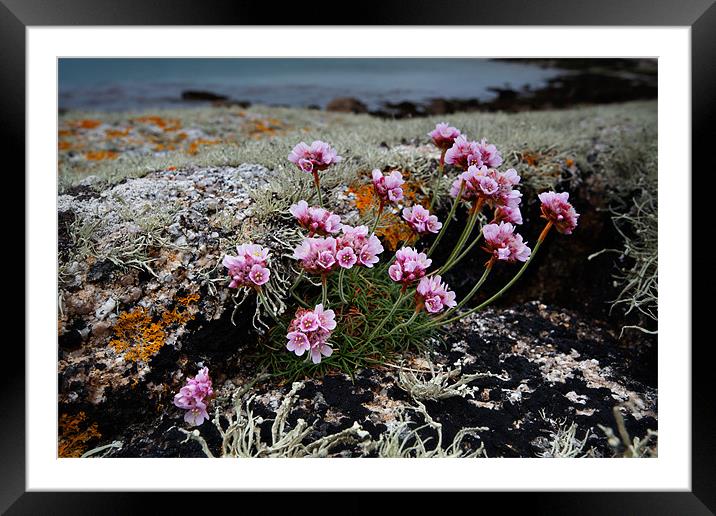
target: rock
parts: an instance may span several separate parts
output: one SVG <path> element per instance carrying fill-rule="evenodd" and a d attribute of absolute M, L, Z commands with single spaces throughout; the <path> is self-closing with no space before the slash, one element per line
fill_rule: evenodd
<path fill-rule="evenodd" d="M 110 297 L 97 311 L 96 309 L 95 315 L 98 320 L 102 320 L 108 316 L 116 307 L 116 300 Z"/>
<path fill-rule="evenodd" d="M 364 103 L 357 99 L 352 97 L 337 97 L 328 102 L 326 106 L 325 111 L 353 113 L 367 113 L 368 111 L 367 107 Z"/>
<path fill-rule="evenodd" d="M 93 337 L 98 339 L 102 339 L 108 335 L 112 325 L 109 321 L 103 320 L 105 321 L 99 321 L 92 326 L 91 332 Z"/>
<path fill-rule="evenodd" d="M 229 100 L 227 96 L 207 91 L 197 90 L 184 90 L 181 95 L 182 100 L 189 101 L 224 101 Z"/>

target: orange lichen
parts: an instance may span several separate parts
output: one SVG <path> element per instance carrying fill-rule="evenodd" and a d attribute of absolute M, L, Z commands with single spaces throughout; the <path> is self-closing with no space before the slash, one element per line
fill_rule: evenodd
<path fill-rule="evenodd" d="M 275 118 L 268 118 L 266 119 L 260 119 L 252 120 L 248 128 L 249 135 L 253 138 L 257 139 L 263 136 L 272 136 L 285 128 L 284 124 L 282 121 Z"/>
<path fill-rule="evenodd" d="M 180 120 L 176 119 L 165 119 L 161 117 L 157 116 L 142 116 L 134 119 L 136 122 L 152 124 L 160 128 L 166 132 L 174 131 L 180 129 L 182 126 Z"/>
<path fill-rule="evenodd" d="M 199 300 L 199 294 L 190 294 L 186 296 L 177 298 L 175 307 L 170 311 L 164 311 L 162 314 L 162 320 L 166 325 L 175 324 L 182 325 L 194 319 L 194 314 L 189 311 L 189 305 Z"/>
<path fill-rule="evenodd" d="M 79 120 L 72 123 L 71 124 L 76 127 L 84 129 L 93 129 L 97 127 L 103 123 L 99 120 L 91 119 L 82 119 L 84 120 Z"/>
<path fill-rule="evenodd" d="M 117 158 L 119 154 L 115 151 L 103 150 L 97 151 L 87 151 L 85 154 L 85 158 L 90 161 L 109 160 L 113 160 Z"/>
<path fill-rule="evenodd" d="M 140 307 L 130 312 L 120 314 L 118 319 L 113 328 L 115 336 L 109 343 L 119 355 L 123 353 L 125 360 L 133 362 L 149 362 L 165 343 L 166 334 L 161 325 L 155 322 L 145 308 Z"/>
<path fill-rule="evenodd" d="M 86 422 L 87 416 L 82 411 L 74 415 L 64 414 L 60 415 L 58 433 L 58 456 L 62 458 L 80 457 L 86 450 L 90 441 L 98 439 L 102 436 L 98 430 L 97 423 L 87 424 Z"/>
<path fill-rule="evenodd" d="M 566 167 L 571 168 L 575 165 L 575 161 L 573 159 L 569 158 L 567 158 L 565 162 L 566 166 Z"/>
<path fill-rule="evenodd" d="M 106 138 L 111 139 L 116 138 L 120 138 L 124 137 L 128 135 L 130 131 L 130 128 L 127 128 L 123 129 L 109 129 L 105 131 L 105 134 Z"/>
<path fill-rule="evenodd" d="M 197 154 L 200 146 L 205 145 L 213 145 L 221 143 L 218 139 L 211 140 L 207 139 L 197 139 L 192 141 L 189 145 L 187 149 L 187 153 L 191 155 Z"/>
<path fill-rule="evenodd" d="M 182 325 L 194 319 L 195 315 L 190 309 L 190 305 L 199 301 L 199 295 L 195 293 L 177 297 L 173 310 L 162 310 L 157 321 L 142 307 L 120 314 L 118 319 L 113 328 L 114 337 L 109 344 L 119 354 L 123 354 L 125 360 L 133 362 L 149 362 L 165 343 L 167 335 L 166 327 L 173 324 Z"/>
<path fill-rule="evenodd" d="M 72 144 L 70 142 L 64 141 L 59 141 L 58 144 L 58 149 L 61 150 L 68 150 L 72 148 Z"/>
<path fill-rule="evenodd" d="M 385 246 L 390 250 L 394 251 L 400 246 L 405 245 L 409 245 L 413 242 L 415 235 L 408 225 L 404 223 L 401 217 L 393 213 L 384 213 L 381 217 L 381 224 L 376 230 L 376 234 L 381 237 Z"/>

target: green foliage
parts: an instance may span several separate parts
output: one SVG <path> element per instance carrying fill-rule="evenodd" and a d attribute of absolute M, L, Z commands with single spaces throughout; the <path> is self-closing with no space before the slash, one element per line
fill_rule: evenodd
<path fill-rule="evenodd" d="M 415 325 L 395 328 L 412 317 L 415 308 L 411 294 L 391 313 L 393 307 L 400 296 L 400 286 L 390 279 L 384 266 L 379 264 L 371 269 L 354 267 L 345 275 L 343 288 L 345 303 L 339 297 L 339 273 L 333 273 L 328 280 L 328 292 L 332 293 L 327 307 L 336 313 L 337 326 L 329 339 L 334 351 L 332 356 L 323 358 L 319 364 L 313 364 L 307 353 L 303 359 L 285 350 L 287 329 L 294 314 L 289 312 L 279 319 L 259 344 L 258 361 L 274 375 L 292 380 L 304 377 L 321 376 L 332 371 L 341 371 L 352 376 L 357 369 L 371 365 L 382 364 L 406 350 L 420 351 L 425 350 L 429 338 L 435 331 L 430 329 L 416 331 L 417 325 L 428 320 L 428 316 L 423 312 L 415 320 Z M 312 283 L 316 278 L 310 278 L 293 292 L 296 301 L 304 306 L 312 308 L 322 301 L 320 283 Z M 387 320 L 378 336 L 370 338 L 372 332 L 388 316 Z"/>

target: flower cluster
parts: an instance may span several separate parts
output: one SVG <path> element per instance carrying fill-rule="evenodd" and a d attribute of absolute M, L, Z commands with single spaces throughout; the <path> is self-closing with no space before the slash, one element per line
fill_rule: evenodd
<path fill-rule="evenodd" d="M 503 160 L 501 154 L 493 144 L 488 144 L 485 138 L 479 142 L 473 141 L 468 141 L 464 135 L 460 135 L 454 141 L 453 145 L 447 151 L 445 155 L 445 163 L 450 164 L 464 170 L 473 165 L 480 167 L 485 166 L 489 168 L 494 168 L 500 166 Z"/>
<path fill-rule="evenodd" d="M 208 398 L 213 396 L 212 382 L 209 376 L 208 367 L 203 367 L 194 378 L 189 378 L 186 383 L 174 397 L 174 405 L 187 411 L 184 416 L 184 420 L 189 424 L 193 426 L 201 425 L 205 419 L 210 419 L 206 409 L 207 409 Z"/>
<path fill-rule="evenodd" d="M 378 197 L 379 197 L 382 205 L 391 202 L 399 202 L 403 197 L 403 191 L 402 187 L 404 181 L 400 172 L 396 170 L 385 176 L 379 169 L 374 169 L 372 172 L 372 182 Z"/>
<path fill-rule="evenodd" d="M 320 363 L 322 357 L 330 357 L 333 351 L 327 341 L 336 325 L 334 310 L 325 310 L 322 304 L 318 304 L 311 310 L 300 308 L 296 311 L 295 316 L 288 328 L 286 349 L 301 357 L 307 350 L 314 364 Z"/>
<path fill-rule="evenodd" d="M 433 131 L 427 134 L 432 138 L 434 145 L 442 150 L 446 150 L 450 148 L 461 133 L 457 128 L 449 126 L 447 123 L 438 123 Z"/>
<path fill-rule="evenodd" d="M 378 255 L 384 250 L 378 238 L 373 234 L 369 235 L 369 229 L 365 226 L 354 227 L 342 224 L 341 228 L 342 234 L 338 237 L 320 237 L 306 238 L 294 250 L 293 258 L 299 260 L 303 269 L 310 273 L 325 274 L 340 267 L 349 269 L 358 264 L 370 268 L 379 261 Z"/>
<path fill-rule="evenodd" d="M 301 200 L 296 204 L 292 205 L 289 210 L 291 214 L 295 217 L 301 227 L 309 231 L 309 236 L 334 234 L 339 232 L 341 228 L 341 217 L 325 209 L 318 207 L 309 207 L 305 200 Z"/>
<path fill-rule="evenodd" d="M 258 287 L 264 284 L 269 280 L 270 272 L 267 266 L 269 255 L 269 251 L 261 246 L 256 244 L 248 243 L 250 244 L 242 244 L 237 246 L 237 256 L 226 255 L 221 263 L 226 267 L 231 278 L 230 288 L 251 287 Z"/>
<path fill-rule="evenodd" d="M 421 205 L 414 205 L 416 206 L 403 208 L 402 216 L 413 231 L 420 235 L 428 233 L 437 233 L 442 226 L 442 224 L 435 215 L 431 215 L 429 211 Z"/>
<path fill-rule="evenodd" d="M 541 207 L 542 217 L 553 223 L 555 227 L 560 233 L 567 234 L 571 234 L 576 226 L 579 215 L 574 208 L 568 201 L 569 197 L 569 193 L 565 192 L 561 193 L 552 191 L 539 194 L 539 198 L 541 202 Z"/>
<path fill-rule="evenodd" d="M 462 197 L 463 201 L 477 201 L 481 200 L 492 207 L 503 206 L 515 208 L 520 204 L 522 194 L 514 188 L 520 181 L 520 177 L 513 168 L 501 173 L 495 169 L 484 166 L 471 165 L 468 170 L 460 174 L 453 183 L 449 194 L 453 197 L 457 197 L 461 187 L 464 182 Z"/>
<path fill-rule="evenodd" d="M 518 261 L 525 262 L 530 256 L 531 250 L 523 240 L 522 236 L 514 232 L 515 228 L 510 222 L 501 222 L 498 224 L 488 224 L 483 227 L 483 233 L 486 245 L 482 248 L 492 255 L 493 259 L 505 261 L 511 263 Z"/>
<path fill-rule="evenodd" d="M 419 252 L 410 247 L 404 247 L 396 252 L 395 261 L 389 268 L 389 275 L 395 282 L 402 283 L 404 287 L 417 280 L 425 276 L 426 270 L 432 262 L 425 253 Z"/>
<path fill-rule="evenodd" d="M 342 157 L 338 155 L 336 150 L 326 143 L 318 140 L 313 142 L 309 147 L 304 141 L 296 145 L 288 156 L 289 161 L 295 164 L 304 172 L 311 173 L 327 169 L 331 165 L 341 161 Z"/>
<path fill-rule="evenodd" d="M 496 206 L 493 219 L 493 223 L 498 223 L 502 221 L 507 222 L 514 224 L 522 224 L 523 221 L 520 209 L 518 206 Z"/>
<path fill-rule="evenodd" d="M 422 277 L 416 289 L 416 296 L 418 300 L 418 306 L 424 306 L 429 313 L 436 313 L 440 312 L 446 307 L 451 308 L 456 306 L 455 293 L 448 288 L 447 284 L 443 283 L 440 275 L 436 275 L 431 277 Z"/>

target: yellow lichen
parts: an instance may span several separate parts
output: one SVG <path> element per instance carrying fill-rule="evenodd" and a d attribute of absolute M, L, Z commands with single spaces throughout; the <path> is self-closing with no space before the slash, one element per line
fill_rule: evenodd
<path fill-rule="evenodd" d="M 86 414 L 82 411 L 74 415 L 64 414 L 60 415 L 58 433 L 58 456 L 62 458 L 79 457 L 87 450 L 87 443 L 94 439 L 98 439 L 102 436 L 98 430 L 97 423 L 86 424 Z"/>
<path fill-rule="evenodd" d="M 88 151 L 85 153 L 85 157 L 87 160 L 94 161 L 109 159 L 110 160 L 116 159 L 118 157 L 118 153 L 114 151 L 102 150 L 97 151 Z"/>
<path fill-rule="evenodd" d="M 113 328 L 114 338 L 110 340 L 110 345 L 118 354 L 122 354 L 125 360 L 133 362 L 149 362 L 165 343 L 167 335 L 166 327 L 173 324 L 182 325 L 194 319 L 194 313 L 188 308 L 199 299 L 199 294 L 190 294 L 185 296 L 181 296 L 176 299 L 176 304 L 172 310 L 162 310 L 157 321 L 152 317 L 146 309 L 142 307 L 120 314 Z"/>
<path fill-rule="evenodd" d="M 164 344 L 166 339 L 166 334 L 161 325 L 155 322 L 145 308 L 140 307 L 130 312 L 120 314 L 118 319 L 113 328 L 115 336 L 109 343 L 119 355 L 123 353 L 125 360 L 135 362 L 149 362 Z"/>

